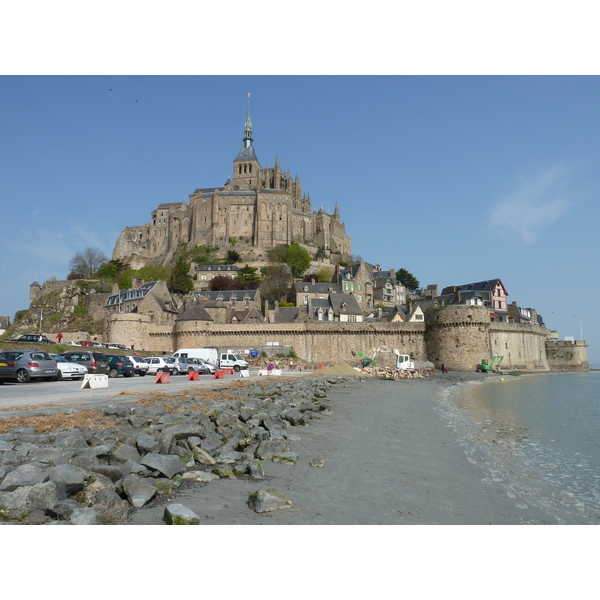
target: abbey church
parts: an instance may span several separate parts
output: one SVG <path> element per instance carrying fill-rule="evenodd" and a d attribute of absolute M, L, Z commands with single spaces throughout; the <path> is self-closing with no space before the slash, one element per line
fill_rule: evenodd
<path fill-rule="evenodd" d="M 303 193 L 298 175 L 292 178 L 289 170 L 282 171 L 276 158 L 274 167 L 261 167 L 253 145 L 249 99 L 242 147 L 233 162 L 233 173 L 223 187 L 198 188 L 189 197 L 189 202 L 167 203 L 161 204 L 152 212 L 150 224 L 125 228 L 117 240 L 112 258 L 129 264 L 131 269 L 138 269 L 148 264 L 164 265 L 171 261 L 177 248 L 183 243 L 188 248 L 205 245 L 219 248 L 220 256 L 226 255 L 226 250 L 235 248 L 244 261 L 262 261 L 270 248 L 294 242 L 304 246 L 313 257 L 318 251 L 322 255 L 339 260 L 351 259 L 351 238 L 345 232 L 337 204 L 332 214 L 312 210 L 310 196 Z"/>

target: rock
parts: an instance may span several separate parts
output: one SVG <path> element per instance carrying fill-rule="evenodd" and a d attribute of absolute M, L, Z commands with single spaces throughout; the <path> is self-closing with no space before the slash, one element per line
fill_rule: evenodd
<path fill-rule="evenodd" d="M 147 454 L 139 463 L 159 472 L 170 479 L 175 475 L 179 473 L 183 473 L 186 469 L 186 465 L 178 455 Z"/>
<path fill-rule="evenodd" d="M 135 475 L 130 475 L 123 479 L 123 490 L 126 495 L 128 500 L 131 505 L 138 508 L 143 506 L 149 502 L 158 492 L 157 488 L 153 485 Z"/>
<path fill-rule="evenodd" d="M 181 504 L 170 504 L 165 509 L 163 519 L 167 525 L 200 525 L 200 517 L 190 509 Z"/>
<path fill-rule="evenodd" d="M 75 525 L 101 525 L 105 523 L 105 520 L 103 516 L 91 507 L 83 507 L 74 510 L 71 515 L 70 522 Z"/>
<path fill-rule="evenodd" d="M 312 460 L 311 459 L 310 466 L 314 467 L 321 468 L 324 466 L 324 459 L 322 458 L 317 457 Z"/>
<path fill-rule="evenodd" d="M 272 461 L 275 462 L 280 463 L 295 464 L 298 458 L 299 454 L 295 452 L 287 451 L 289 452 L 285 452 L 277 453 L 273 454 Z"/>
<path fill-rule="evenodd" d="M 238 479 L 235 475 L 232 470 L 226 467 L 221 468 L 219 467 L 215 467 L 212 472 L 217 475 L 221 478 Z"/>
<path fill-rule="evenodd" d="M 292 502 L 285 497 L 282 493 L 274 489 L 269 489 L 267 490 L 259 490 L 249 495 L 248 500 L 249 505 L 256 513 L 261 513 L 291 508 L 293 506 Z"/>
<path fill-rule="evenodd" d="M 202 482 L 208 482 L 220 479 L 218 474 L 197 470 L 199 471 L 190 471 L 183 474 L 183 479 L 191 479 Z"/>
<path fill-rule="evenodd" d="M 65 487 L 66 493 L 70 496 L 74 495 L 78 492 L 83 489 L 85 480 L 87 475 L 86 471 L 78 467 L 67 464 L 62 464 L 48 469 L 48 475 L 50 480 L 56 483 L 62 483 Z"/>
<path fill-rule="evenodd" d="M 192 451 L 195 459 L 197 463 L 208 465 L 212 465 L 216 464 L 216 460 L 207 452 L 197 446 L 192 446 Z"/>
<path fill-rule="evenodd" d="M 241 454 L 228 445 L 223 445 L 215 454 L 215 459 L 217 463 L 232 464 L 241 459 Z"/>
<path fill-rule="evenodd" d="M 52 506 L 48 508 L 45 512 L 50 518 L 54 519 L 69 520 L 74 510 L 82 508 L 81 504 L 73 499 L 66 499 L 58 502 Z"/>
<path fill-rule="evenodd" d="M 0 515 L 5 518 L 21 520 L 31 511 L 37 509 L 45 510 L 51 508 L 60 501 L 66 499 L 66 492 L 64 487 L 53 482 L 49 481 L 31 486 L 26 486 L 20 487 L 11 492 L 0 492 Z"/>
<path fill-rule="evenodd" d="M 139 463 L 141 458 L 139 453 L 136 448 L 131 445 L 127 444 L 122 444 L 114 449 L 111 453 L 110 458 L 111 464 L 117 464 L 126 462 L 128 460 L 132 460 Z"/>
<path fill-rule="evenodd" d="M 47 469 L 43 469 L 38 466 L 31 464 L 23 464 L 7 474 L 0 486 L 0 491 L 9 492 L 13 491 L 22 486 L 32 486 L 36 484 L 43 483 L 48 480 L 48 473 Z"/>
<path fill-rule="evenodd" d="M 144 433 L 140 433 L 136 439 L 136 443 L 138 451 L 143 454 L 151 453 L 155 453 L 159 452 L 161 446 L 160 442 L 154 436 Z"/>
<path fill-rule="evenodd" d="M 282 440 L 263 440 L 259 445 L 256 451 L 256 457 L 260 459 L 268 459 L 272 458 L 275 453 L 280 453 L 289 451 L 290 449 L 286 442 Z"/>
<path fill-rule="evenodd" d="M 251 461 L 248 466 L 248 471 L 250 475 L 253 479 L 264 479 L 264 470 L 262 464 L 260 460 L 256 459 Z"/>

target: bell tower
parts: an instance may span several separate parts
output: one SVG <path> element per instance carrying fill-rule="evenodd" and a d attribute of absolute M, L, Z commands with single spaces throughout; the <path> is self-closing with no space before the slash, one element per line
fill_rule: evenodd
<path fill-rule="evenodd" d="M 250 189 L 256 189 L 260 170 L 260 164 L 258 160 L 252 144 L 253 140 L 252 135 L 252 125 L 250 115 L 250 93 L 248 93 L 248 98 L 247 115 L 244 132 L 243 145 L 233 163 L 233 184 L 238 186 L 239 190 Z"/>

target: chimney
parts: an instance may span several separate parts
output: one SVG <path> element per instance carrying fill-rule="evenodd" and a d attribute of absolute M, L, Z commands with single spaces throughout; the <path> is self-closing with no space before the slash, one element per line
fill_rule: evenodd
<path fill-rule="evenodd" d="M 393 269 L 389 269 L 390 275 L 390 276 L 392 279 L 395 278 L 395 270 Z"/>
<path fill-rule="evenodd" d="M 144 284 L 144 280 L 140 278 L 132 278 L 132 288 L 136 290 L 138 289 Z"/>

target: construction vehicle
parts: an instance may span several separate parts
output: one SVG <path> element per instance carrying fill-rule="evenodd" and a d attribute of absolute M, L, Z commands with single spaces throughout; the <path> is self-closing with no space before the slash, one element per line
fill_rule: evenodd
<path fill-rule="evenodd" d="M 395 368 L 402 370 L 408 370 L 415 371 L 415 365 L 414 361 L 411 361 L 409 355 L 401 354 L 399 350 L 393 348 L 393 352 L 396 356 L 396 361 Z"/>
<path fill-rule="evenodd" d="M 504 357 L 505 356 L 495 356 L 490 359 L 482 359 L 480 364 L 477 365 L 476 370 L 478 372 L 500 372 L 500 365 Z"/>
<path fill-rule="evenodd" d="M 360 368 L 373 367 L 377 366 L 377 363 L 374 358 L 371 358 L 364 354 L 364 353 L 356 351 L 351 351 L 352 355 L 354 356 L 358 356 L 362 358 L 361 362 L 359 366 Z"/>

